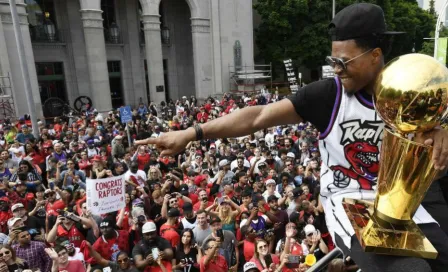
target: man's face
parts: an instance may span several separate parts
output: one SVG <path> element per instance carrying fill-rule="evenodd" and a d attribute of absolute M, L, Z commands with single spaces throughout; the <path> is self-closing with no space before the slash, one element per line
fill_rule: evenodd
<path fill-rule="evenodd" d="M 74 169 L 75 171 L 75 166 L 74 162 L 69 160 L 67 163 L 68 168 L 73 171 Z"/>
<path fill-rule="evenodd" d="M 18 242 L 21 244 L 29 244 L 31 240 L 31 237 L 28 231 L 23 231 L 18 234 Z"/>
<path fill-rule="evenodd" d="M 7 151 L 3 151 L 2 153 L 1 151 L 1 157 L 3 160 L 7 160 L 9 157 L 9 153 Z"/>
<path fill-rule="evenodd" d="M 150 243 L 154 242 L 157 236 L 157 234 L 155 230 L 154 232 L 150 232 L 146 233 L 143 234 L 143 237 L 146 242 Z"/>
<path fill-rule="evenodd" d="M 276 211 L 278 210 L 278 201 L 274 200 L 273 200 L 268 203 L 271 210 Z"/>
<path fill-rule="evenodd" d="M 54 145 L 54 148 L 57 153 L 60 153 L 62 150 L 62 145 L 59 143 L 58 143 Z"/>
<path fill-rule="evenodd" d="M 335 74 L 340 78 L 345 90 L 349 94 L 353 94 L 358 91 L 371 84 L 376 78 L 377 74 L 382 66 L 379 65 L 382 60 L 382 56 L 379 50 L 375 50 L 364 55 L 360 56 L 368 50 L 359 48 L 356 44 L 354 40 L 349 40 L 345 41 L 332 41 L 332 57 L 336 57 L 346 61 L 350 60 L 358 56 L 360 57 L 353 60 L 346 64 L 347 69 L 343 71 L 343 67 L 335 66 Z"/>
<path fill-rule="evenodd" d="M 244 196 L 242 199 L 243 204 L 245 205 L 249 205 L 251 202 L 251 197 L 249 196 Z"/>
<path fill-rule="evenodd" d="M 169 207 L 172 208 L 178 208 L 178 202 L 177 198 L 172 198 L 170 199 L 169 200 Z"/>
<path fill-rule="evenodd" d="M 243 176 L 239 178 L 239 183 L 244 185 L 247 184 L 247 179 L 248 179 L 246 175 Z"/>
<path fill-rule="evenodd" d="M 197 220 L 199 225 L 201 226 L 205 226 L 207 223 L 206 213 L 199 213 L 201 214 L 197 214 Z"/>
<path fill-rule="evenodd" d="M 28 134 L 29 131 L 27 127 L 23 127 L 25 128 L 22 128 L 22 132 L 25 134 Z"/>
<path fill-rule="evenodd" d="M 222 229 L 222 223 L 220 222 L 216 222 L 212 224 L 211 227 L 212 231 L 215 232 L 220 229 Z"/>
<path fill-rule="evenodd" d="M 199 199 L 202 201 L 207 201 L 208 197 L 207 198 L 207 193 L 205 191 L 201 191 L 199 194 Z"/>
<path fill-rule="evenodd" d="M 129 257 L 125 254 L 120 254 L 117 258 L 117 262 L 120 267 L 121 270 L 125 270 L 129 268 L 130 263 L 129 261 Z"/>
<path fill-rule="evenodd" d="M 244 165 L 244 159 L 240 158 L 237 160 L 238 166 L 240 168 L 242 168 Z"/>
<path fill-rule="evenodd" d="M 56 194 L 53 192 L 49 192 L 51 193 L 47 193 L 45 196 L 45 200 L 46 199 L 51 203 L 53 203 L 56 199 Z"/>
<path fill-rule="evenodd" d="M 107 227 L 100 227 L 100 229 L 105 238 L 110 239 L 111 237 L 112 239 L 114 235 L 114 231 L 113 227 L 109 226 Z"/>

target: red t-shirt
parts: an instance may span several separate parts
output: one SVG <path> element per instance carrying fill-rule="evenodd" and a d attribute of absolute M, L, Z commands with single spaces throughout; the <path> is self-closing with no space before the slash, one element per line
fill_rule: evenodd
<path fill-rule="evenodd" d="M 62 267 L 58 267 L 58 271 L 76 272 L 85 272 L 86 270 L 83 264 L 80 260 L 70 260 L 67 266 L 63 268 Z"/>
<path fill-rule="evenodd" d="M 125 252 L 129 253 L 129 242 L 128 244 L 129 232 L 122 230 L 117 230 L 118 236 L 111 239 L 107 240 L 102 236 L 98 238 L 96 242 L 94 243 L 93 247 L 104 259 L 109 260 L 116 261 L 117 254 L 121 251 L 125 251 Z"/>
<path fill-rule="evenodd" d="M 175 229 L 178 227 L 170 225 L 169 225 L 166 223 L 162 225 L 160 229 L 160 236 L 170 242 L 170 243 L 172 247 L 176 247 L 178 244 L 180 240 L 180 236 L 176 231 Z"/>
<path fill-rule="evenodd" d="M 207 266 L 204 265 L 205 260 L 206 256 L 203 256 L 200 260 L 200 271 L 203 272 L 227 272 L 228 270 L 228 266 L 226 261 L 224 257 L 219 255 L 211 260 L 210 260 Z"/>
<path fill-rule="evenodd" d="M 249 261 L 254 255 L 255 248 L 255 244 L 252 242 L 245 240 L 244 241 L 243 245 L 243 249 L 245 260 L 246 262 L 250 262 Z"/>
<path fill-rule="evenodd" d="M 80 247 L 82 242 L 85 240 L 85 236 L 79 231 L 75 225 L 74 223 L 68 230 L 64 227 L 61 225 L 58 226 L 57 231 L 57 236 L 66 237 L 70 240 L 69 241 L 73 243 L 75 247 Z"/>
<path fill-rule="evenodd" d="M 148 153 L 146 153 L 143 155 L 138 154 L 137 157 L 138 169 L 140 170 L 144 170 L 145 165 L 150 161 L 150 154 Z"/>

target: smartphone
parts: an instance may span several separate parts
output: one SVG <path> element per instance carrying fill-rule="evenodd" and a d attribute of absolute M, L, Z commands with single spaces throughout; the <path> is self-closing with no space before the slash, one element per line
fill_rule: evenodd
<path fill-rule="evenodd" d="M 217 237 L 221 238 L 222 243 L 224 241 L 224 237 L 223 230 L 221 229 L 217 229 L 219 230 L 216 230 Z"/>
<path fill-rule="evenodd" d="M 49 186 L 51 190 L 54 190 L 55 187 L 54 182 L 49 182 Z"/>
<path fill-rule="evenodd" d="M 208 163 L 204 162 L 206 163 L 202 163 L 202 167 L 200 168 L 204 169 L 208 168 Z"/>
<path fill-rule="evenodd" d="M 157 260 L 159 256 L 159 249 L 157 248 L 152 248 L 152 255 L 154 260 Z"/>
<path fill-rule="evenodd" d="M 219 197 L 217 203 L 218 201 L 218 205 L 221 205 L 224 200 L 224 197 Z"/>
<path fill-rule="evenodd" d="M 266 267 L 269 268 L 270 266 L 273 262 L 271 254 L 269 254 L 265 256 Z"/>
<path fill-rule="evenodd" d="M 286 267 L 291 269 L 294 268 L 298 268 L 300 264 L 300 256 L 296 255 L 291 255 L 289 256 L 288 257 L 288 262 L 286 263 Z"/>

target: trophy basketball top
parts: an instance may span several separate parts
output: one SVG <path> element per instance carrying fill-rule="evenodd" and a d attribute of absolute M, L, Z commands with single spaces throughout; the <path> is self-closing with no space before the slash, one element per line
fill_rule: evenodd
<path fill-rule="evenodd" d="M 394 59 L 387 64 L 381 73 L 376 83 L 374 99 L 374 105 L 380 117 L 386 124 L 389 127 L 401 134 L 428 131 L 440 124 L 441 119 L 446 117 L 447 113 L 448 93 L 448 69 L 432 57 L 421 54 L 407 54 Z"/>

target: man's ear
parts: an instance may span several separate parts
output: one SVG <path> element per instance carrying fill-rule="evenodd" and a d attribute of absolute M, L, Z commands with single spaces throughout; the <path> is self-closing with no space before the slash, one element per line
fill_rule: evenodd
<path fill-rule="evenodd" d="M 381 48 L 377 47 L 379 48 L 375 48 L 372 52 L 372 63 L 374 64 L 378 64 L 378 63 L 383 61 L 384 60 L 384 56 L 382 51 Z"/>

